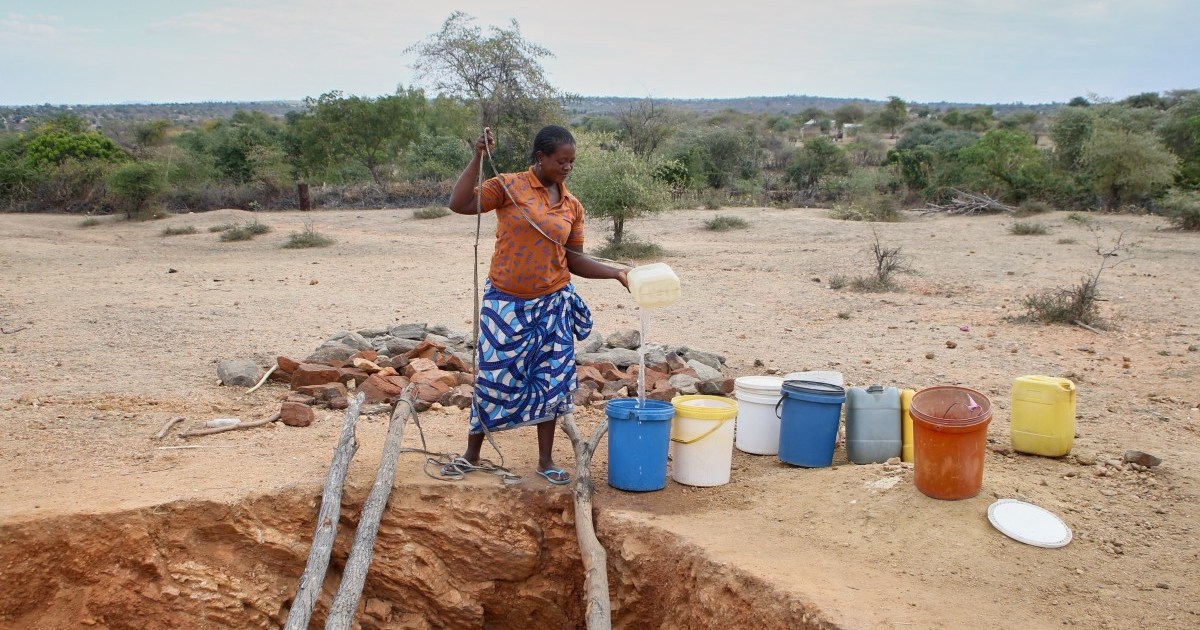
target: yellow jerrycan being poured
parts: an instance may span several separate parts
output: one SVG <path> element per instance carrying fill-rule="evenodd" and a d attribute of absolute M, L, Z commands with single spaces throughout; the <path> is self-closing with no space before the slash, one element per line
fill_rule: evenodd
<path fill-rule="evenodd" d="M 1053 457 L 1065 456 L 1071 451 L 1075 430 L 1076 388 L 1073 382 L 1067 379 L 1035 375 L 1014 378 L 1012 393 L 1011 422 L 1011 439 L 1013 450 L 1025 453 Z"/>
<path fill-rule="evenodd" d="M 641 308 L 647 309 L 671 305 L 681 297 L 681 285 L 679 279 L 670 266 L 664 263 L 653 263 L 634 268 L 629 271 L 627 277 L 630 292 Z"/>

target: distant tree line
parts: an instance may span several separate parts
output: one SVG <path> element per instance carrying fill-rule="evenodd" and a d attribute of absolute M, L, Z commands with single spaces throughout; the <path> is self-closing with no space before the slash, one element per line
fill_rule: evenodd
<path fill-rule="evenodd" d="M 1068 209 L 1143 209 L 1200 214 L 1200 91 L 1137 94 L 1120 101 L 1080 98 L 1048 112 L 1016 108 L 914 106 L 895 96 L 884 102 L 846 101 L 828 111 L 812 105 L 792 113 L 684 109 L 654 99 L 608 101 L 608 111 L 581 112 L 578 98 L 560 92 L 546 80 L 540 63 L 550 52 L 523 39 L 516 23 L 483 31 L 467 14 L 453 13 L 438 32 L 408 49 L 417 56 L 418 82 L 433 91 L 401 86 L 393 94 L 371 97 L 328 92 L 278 115 L 244 110 L 194 123 L 155 117 L 115 121 L 98 129 L 69 112 L 23 124 L 24 131 L 0 133 L 0 205 L 15 211 L 124 212 L 134 217 L 161 205 L 171 210 L 297 207 L 296 183 L 313 185 L 316 206 L 423 204 L 443 202 L 483 124 L 499 134 L 494 166 L 503 171 L 526 169 L 531 136 L 545 123 L 571 124 L 580 140 L 580 167 L 569 184 L 593 214 L 611 220 L 616 243 L 622 241 L 626 219 L 674 205 L 772 204 L 784 206 L 854 204 L 883 208 L 919 207 L 967 189 L 1009 203 Z"/>

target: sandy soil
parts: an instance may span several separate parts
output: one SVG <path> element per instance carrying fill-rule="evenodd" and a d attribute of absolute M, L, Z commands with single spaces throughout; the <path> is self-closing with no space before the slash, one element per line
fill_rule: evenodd
<path fill-rule="evenodd" d="M 1009 236 L 1007 217 L 924 217 L 875 227 L 884 243 L 902 245 L 917 274 L 902 277 L 903 291 L 876 294 L 829 290 L 829 277 L 867 273 L 872 226 L 827 219 L 821 210 L 725 209 L 751 222 L 749 229 L 716 234 L 702 229 L 713 211 L 679 211 L 632 223 L 634 233 L 665 246 L 686 287 L 681 302 L 653 314 L 648 340 L 723 353 L 731 374 L 837 368 L 851 384 L 883 383 L 917 388 L 944 383 L 967 385 L 990 395 L 995 409 L 982 493 L 956 503 L 929 499 L 914 488 L 911 471 L 847 464 L 840 448 L 833 469 L 805 470 L 783 466 L 774 458 L 735 454 L 732 484 L 708 490 L 671 484 L 662 492 L 629 495 L 604 485 L 604 447 L 596 464 L 600 509 L 655 525 L 819 607 L 829 618 L 846 628 L 1081 627 L 1114 628 L 1193 628 L 1200 624 L 1198 508 L 1200 335 L 1195 284 L 1199 235 L 1171 231 L 1156 217 L 1099 216 L 1094 223 L 1107 242 L 1122 230 L 1138 245 L 1133 255 L 1102 277 L 1109 332 L 1012 322 L 1027 293 L 1072 283 L 1098 265 L 1092 233 L 1060 212 L 1035 219 L 1051 227 L 1047 236 Z M 247 356 L 267 366 L 277 354 L 303 356 L 334 332 L 410 321 L 470 328 L 473 221 L 460 216 L 418 222 L 407 209 L 258 214 L 275 231 L 246 243 L 220 243 L 207 227 L 252 216 L 232 209 L 135 225 L 121 222 L 81 229 L 78 216 L 6 215 L 0 223 L 0 427 L 0 524 L 63 514 L 109 512 L 192 498 L 227 500 L 322 481 L 341 416 L 323 411 L 310 429 L 272 427 L 194 440 L 190 450 L 148 439 L 170 416 L 185 415 L 189 425 L 217 417 L 265 418 L 275 410 L 284 387 L 273 383 L 250 395 L 216 384 L 216 361 Z M 1008 454 L 1010 381 L 1023 374 L 1067 375 L 1079 385 L 1077 435 L 1073 457 L 1055 459 Z M 1007 497 L 1025 498 L 1058 513 L 1074 529 L 1075 541 L 1058 551 L 1024 546 L 993 530 L 985 515 L 990 502 Z M 601 333 L 638 324 L 634 305 L 617 283 L 580 281 Z M 465 422 L 462 412 L 427 412 L 422 418 L 430 449 L 460 451 Z M 352 479 L 370 484 L 385 428 L 383 415 L 362 422 Z M 533 431 L 500 435 L 506 461 L 536 487 Z M 1092 461 L 1118 457 L 1128 448 L 1162 456 L 1160 468 L 1100 475 Z M 338 243 L 322 250 L 285 250 L 278 246 L 309 219 Z M 402 461 L 400 484 L 429 484 L 415 456 Z M 196 235 L 161 237 L 163 227 L 198 227 Z M 569 444 L 557 441 L 558 461 L 570 463 Z M 601 242 L 604 225 L 589 225 L 589 241 Z M 589 411 L 580 420 L 589 429 L 601 416 Z M 491 251 L 485 219 L 484 260 Z M 490 476 L 466 484 L 497 484 Z"/>

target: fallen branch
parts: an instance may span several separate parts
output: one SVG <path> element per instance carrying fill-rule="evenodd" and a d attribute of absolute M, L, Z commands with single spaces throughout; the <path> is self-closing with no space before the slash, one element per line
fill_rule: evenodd
<path fill-rule="evenodd" d="M 177 416 L 167 421 L 159 431 L 153 437 L 154 440 L 160 440 L 165 437 L 170 430 L 177 424 L 185 420 L 183 416 Z"/>
<path fill-rule="evenodd" d="M 392 491 L 396 468 L 401 449 L 405 424 L 410 416 L 415 416 L 415 403 L 411 389 L 405 389 L 392 414 L 377 475 L 371 491 L 363 506 L 350 553 L 343 569 L 342 579 L 330 608 L 325 625 L 326 630 L 347 630 L 351 627 L 372 558 L 382 516 Z"/>
<path fill-rule="evenodd" d="M 359 447 L 355 438 L 355 428 L 365 394 L 359 393 L 349 402 L 338 444 L 335 449 L 323 490 L 321 505 L 317 517 L 313 540 L 304 571 L 300 580 L 283 630 L 306 630 L 308 626 L 325 577 L 340 515 L 342 492 L 350 462 Z"/>
<path fill-rule="evenodd" d="M 5 330 L 2 328 L 0 328 L 0 333 L 7 334 L 14 334 L 21 331 L 26 329 L 26 326 L 22 326 L 12 330 Z"/>
<path fill-rule="evenodd" d="M 985 194 L 968 192 L 955 189 L 951 189 L 956 195 L 955 199 L 943 204 L 927 203 L 926 208 L 921 214 L 927 214 L 942 212 L 953 215 L 973 215 L 977 213 L 987 211 L 1013 213 L 1016 209 Z"/>
<path fill-rule="evenodd" d="M 246 423 L 241 423 L 225 426 L 190 430 L 179 434 L 179 437 L 187 438 L 210 435 L 231 431 L 259 427 L 276 421 L 281 418 L 281 413 L 278 412 L 270 417 L 262 420 Z"/>
<path fill-rule="evenodd" d="M 279 368 L 277 363 L 271 367 L 261 378 L 256 385 L 246 391 L 246 394 L 252 393 L 264 384 L 274 371 Z"/>
<path fill-rule="evenodd" d="M 213 449 L 230 449 L 241 448 L 237 445 L 182 445 L 178 446 L 166 446 L 156 447 L 156 450 L 170 450 L 193 449 L 204 449 L 208 448 Z"/>
<path fill-rule="evenodd" d="M 575 423 L 573 414 L 569 413 L 562 416 L 561 425 L 563 430 L 571 440 L 576 458 L 576 479 L 574 491 L 575 523 L 585 575 L 586 626 L 588 630 L 607 630 L 611 628 L 611 605 L 607 577 L 606 552 L 597 538 L 593 520 L 592 497 L 594 490 L 590 468 L 592 456 L 600 440 L 607 431 L 609 422 L 605 419 L 588 441 L 584 442 Z"/>
<path fill-rule="evenodd" d="M 1097 334 L 1104 335 L 1104 331 L 1098 329 L 1088 325 L 1082 322 L 1074 319 L 1071 323 L 1075 325 L 1090 331 Z"/>

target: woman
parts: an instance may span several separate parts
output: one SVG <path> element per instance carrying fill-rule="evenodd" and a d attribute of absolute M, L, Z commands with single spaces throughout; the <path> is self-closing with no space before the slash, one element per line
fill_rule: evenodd
<path fill-rule="evenodd" d="M 489 128 L 476 141 L 473 157 L 454 186 L 449 205 L 451 211 L 472 216 L 479 210 L 497 212 L 496 244 L 483 294 L 474 405 L 464 460 L 477 465 L 486 430 L 498 431 L 537 424 L 539 455 L 537 472 L 553 484 L 569 484 L 570 474 L 553 463 L 552 452 L 557 416 L 573 411 L 573 392 L 576 387 L 574 342 L 586 338 L 591 328 L 591 314 L 571 283 L 571 274 L 590 279 L 616 279 L 627 288 L 627 272 L 602 264 L 584 255 L 584 207 L 563 185 L 574 166 L 576 150 L 574 137 L 562 126 L 546 126 L 536 135 L 529 169 L 525 172 L 500 175 L 475 188 L 484 153 L 495 144 Z"/>

